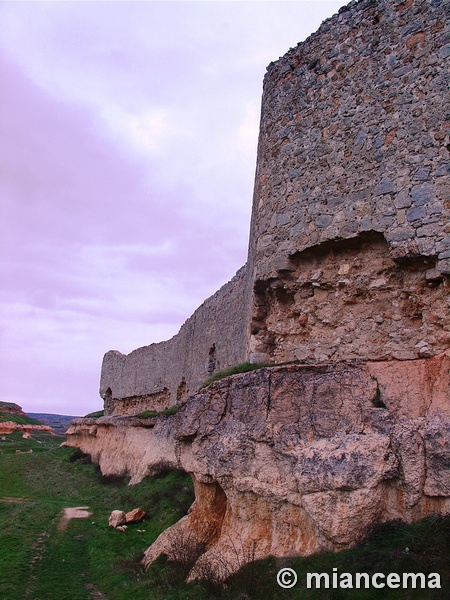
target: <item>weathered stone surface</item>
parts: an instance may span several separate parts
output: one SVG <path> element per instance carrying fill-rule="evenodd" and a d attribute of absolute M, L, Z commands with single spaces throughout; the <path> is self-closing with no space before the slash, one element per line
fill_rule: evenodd
<path fill-rule="evenodd" d="M 91 454 L 106 474 L 130 474 L 135 482 L 163 468 L 180 468 L 192 474 L 197 498 L 189 514 L 159 537 L 145 554 L 145 565 L 164 552 L 175 559 L 179 548 L 188 545 L 200 555 L 190 577 L 204 576 L 209 570 L 218 569 L 225 577 L 248 560 L 269 555 L 309 554 L 316 551 L 346 548 L 356 543 L 377 522 L 400 518 L 410 521 L 434 512 L 450 511 L 450 395 L 448 383 L 449 355 L 445 354 L 434 358 L 384 363 L 341 362 L 327 365 L 293 365 L 267 368 L 221 380 L 189 398 L 174 417 L 155 419 L 154 428 L 143 428 L 140 419 L 114 418 L 75 421 L 68 433 L 68 442 Z M 410 410 L 416 397 L 409 392 L 415 392 L 423 401 L 415 410 Z M 447 372 L 447 381 L 440 379 Z"/>
<path fill-rule="evenodd" d="M 388 410 L 398 418 L 410 418 L 414 419 L 428 415 L 448 414 L 448 407 L 450 383 L 450 349 L 430 360 L 416 360 L 412 363 L 408 361 L 388 361 L 372 362 L 368 364 L 368 370 L 377 382 L 380 392 L 380 396 L 384 401 Z"/>
<path fill-rule="evenodd" d="M 116 475 L 120 476 L 131 475 L 131 484 L 137 483 L 147 476 L 155 474 L 163 464 L 172 465 L 176 463 L 176 450 L 171 436 L 159 435 L 156 440 L 154 429 L 155 421 L 149 423 L 130 417 L 103 417 L 99 419 L 78 419 L 73 421 L 67 433 L 67 444 L 72 446 L 85 447 L 89 446 L 87 453 L 91 455 L 92 461 L 98 464 L 103 474 L 107 476 Z M 151 465 L 157 465 L 154 469 Z"/>
<path fill-rule="evenodd" d="M 350 5 L 346 11 L 324 23 L 318 31 L 267 68 L 264 86 L 249 258 L 256 280 L 273 277 L 269 261 L 286 235 L 272 216 L 286 211 L 286 205 L 302 207 L 302 215 L 291 214 L 290 227 L 295 230 L 296 221 L 303 223 L 302 235 L 296 238 L 296 250 L 302 251 L 328 239 L 347 238 L 350 225 L 354 234 L 366 230 L 369 215 L 373 228 L 392 240 L 391 233 L 403 225 L 400 207 L 413 206 L 409 215 L 409 223 L 426 215 L 426 204 L 447 199 L 449 191 L 435 186 L 435 179 L 447 174 L 448 151 L 442 148 L 448 141 L 448 68 L 446 60 L 448 40 L 441 33 L 448 20 L 448 1 L 436 4 L 405 3 L 400 11 L 394 2 L 362 0 Z M 435 256 L 445 219 L 440 218 L 428 235 L 431 244 L 424 255 Z M 396 208 L 388 221 L 382 204 L 387 197 Z M 330 198 L 345 198 L 346 211 L 338 204 L 326 202 Z M 270 237 L 271 243 L 263 246 L 260 242 L 262 236 Z M 290 149 L 280 153 L 281 147 Z M 294 169 L 297 177 L 290 177 Z"/>
<path fill-rule="evenodd" d="M 425 459 L 425 474 L 424 493 L 430 496 L 445 497 L 450 495 L 450 446 L 449 442 L 450 430 L 450 425 L 449 421 L 441 421 L 439 418 L 432 421 L 426 422 L 422 429 L 422 434 L 424 442 Z"/>
<path fill-rule="evenodd" d="M 113 510 L 109 518 L 109 526 L 116 528 L 126 523 L 126 515 L 124 511 L 118 510 Z"/>
<path fill-rule="evenodd" d="M 23 437 L 30 437 L 33 432 L 40 432 L 49 433 L 55 436 L 55 432 L 50 426 L 44 425 L 21 424 L 11 421 L 0 421 L 0 435 L 4 435 L 13 433 L 16 431 L 20 431 L 23 433 Z"/>
<path fill-rule="evenodd" d="M 125 514 L 125 523 L 127 524 L 132 523 L 136 523 L 141 522 L 146 516 L 146 512 L 139 508 L 137 508 Z"/>
<path fill-rule="evenodd" d="M 204 302 L 184 324 L 177 335 L 170 340 L 136 349 L 127 356 L 115 350 L 107 352 L 103 360 L 100 385 L 100 391 L 105 403 L 105 414 L 120 416 L 136 415 L 148 409 L 163 410 L 182 401 L 216 371 L 244 361 L 247 342 L 243 333 L 248 325 L 251 293 L 247 271 L 244 266 L 230 282 L 226 284 L 215 294 Z"/>
<path fill-rule="evenodd" d="M 350 359 L 378 360 L 407 359 L 440 354 L 450 346 L 450 283 L 435 267 L 436 260 L 422 257 L 396 259 L 383 236 L 374 232 L 366 232 L 350 240 L 326 243 L 293 255 L 289 271 L 280 272 L 277 277 L 258 281 L 254 293 L 254 318 L 251 329 L 250 348 L 254 354 L 264 354 L 276 363 L 298 359 L 304 362 L 321 362 Z M 427 276 L 432 267 L 436 271 L 435 279 L 431 283 Z"/>
<path fill-rule="evenodd" d="M 107 415 L 135 415 L 147 409 L 159 410 L 183 401 L 213 372 L 247 360 L 258 361 L 299 360 L 313 362 L 359 357 L 365 359 L 412 359 L 418 356 L 436 355 L 448 347 L 449 323 L 443 316 L 432 323 L 448 296 L 450 203 L 448 57 L 448 1 L 395 3 L 388 0 L 359 0 L 321 25 L 319 30 L 268 67 L 265 75 L 248 262 L 234 279 L 206 301 L 169 341 L 140 348 L 125 356 L 116 351 L 105 354 L 100 385 Z M 386 262 L 376 265 L 388 273 L 386 290 L 364 292 L 364 277 L 373 280 L 379 277 L 361 252 L 359 267 L 354 262 L 349 277 L 329 277 L 314 289 L 295 283 L 305 253 L 321 253 L 327 243 L 330 255 L 340 252 L 338 245 L 367 235 L 377 234 L 387 256 L 401 264 L 397 270 Z M 430 308 L 433 295 L 421 279 L 422 266 L 436 269 L 447 278 L 436 294 L 441 307 L 435 314 Z M 265 306 L 265 315 L 256 301 L 263 286 L 272 289 L 272 304 Z M 416 313 L 403 309 L 402 286 L 417 308 Z M 275 280 L 281 280 L 287 294 L 272 287 Z M 416 344 L 422 340 L 428 344 L 428 350 L 417 351 Z M 303 310 L 301 295 L 313 291 Z M 336 302 L 336 315 L 327 311 Z M 372 303 L 378 313 L 371 318 Z M 421 316 L 418 304 L 424 304 Z"/>

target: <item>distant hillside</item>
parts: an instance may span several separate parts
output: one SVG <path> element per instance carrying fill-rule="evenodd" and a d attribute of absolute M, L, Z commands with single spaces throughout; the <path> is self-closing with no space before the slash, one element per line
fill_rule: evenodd
<path fill-rule="evenodd" d="M 37 425 L 41 424 L 39 421 L 23 412 L 22 407 L 14 403 L 0 401 L 0 421 L 7 421 L 16 423 L 21 424 L 30 424 Z"/>
<path fill-rule="evenodd" d="M 60 435 L 64 435 L 71 421 L 79 417 L 75 416 L 41 413 L 25 413 L 21 407 L 15 403 L 0 401 L 0 424 L 2 421 L 7 422 L 7 421 L 25 425 L 47 425 L 53 428 L 55 432 Z"/>
<path fill-rule="evenodd" d="M 0 401 L 0 412 L 5 413 L 15 414 L 22 415 L 24 416 L 25 414 L 20 406 L 14 403 L 8 402 Z"/>
<path fill-rule="evenodd" d="M 29 416 L 40 421 L 42 423 L 50 426 L 54 429 L 57 434 L 64 435 L 70 424 L 73 419 L 79 418 L 78 416 L 60 415 L 56 414 L 38 413 L 29 413 Z"/>

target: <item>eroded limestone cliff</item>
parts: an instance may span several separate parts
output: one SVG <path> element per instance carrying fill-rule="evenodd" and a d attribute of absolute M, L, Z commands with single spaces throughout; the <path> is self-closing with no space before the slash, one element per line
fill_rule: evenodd
<path fill-rule="evenodd" d="M 449 384 L 450 355 L 448 351 L 433 358 L 392 363 L 351 361 L 324 365 L 290 365 L 267 368 L 217 381 L 189 398 L 174 416 L 149 419 L 130 417 L 107 417 L 74 421 L 68 432 L 68 443 L 89 453 L 107 475 L 131 475 L 133 483 L 166 468 L 182 469 L 193 475 L 196 499 L 189 514 L 161 535 L 146 552 L 144 562 L 148 565 L 162 553 L 173 557 L 181 546 L 188 544 L 199 556 L 190 577 L 204 577 L 212 573 L 225 577 L 251 559 L 268 556 L 305 555 L 321 550 L 339 550 L 355 544 L 375 523 L 398 518 L 411 522 L 432 513 L 450 511 L 450 407 Z"/>

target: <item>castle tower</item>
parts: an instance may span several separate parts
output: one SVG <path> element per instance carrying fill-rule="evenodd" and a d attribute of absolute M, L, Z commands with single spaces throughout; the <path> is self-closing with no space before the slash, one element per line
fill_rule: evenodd
<path fill-rule="evenodd" d="M 450 334 L 447 276 L 450 272 L 450 134 L 449 0 L 406 1 L 360 0 L 342 8 L 339 14 L 324 22 L 317 32 L 268 68 L 264 83 L 249 257 L 254 289 L 250 351 L 253 362 L 296 360 L 318 362 L 351 358 L 374 359 L 408 359 L 434 355 L 449 346 Z"/>

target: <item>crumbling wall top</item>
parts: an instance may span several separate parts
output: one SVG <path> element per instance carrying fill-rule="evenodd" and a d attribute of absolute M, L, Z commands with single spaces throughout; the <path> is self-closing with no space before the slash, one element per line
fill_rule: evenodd
<path fill-rule="evenodd" d="M 382 232 L 389 243 L 395 258 L 417 255 L 434 256 L 442 272 L 450 273 L 450 149 L 449 58 L 450 54 L 449 21 L 449 0 L 361 0 L 351 3 L 338 14 L 323 23 L 317 32 L 268 67 L 264 83 L 250 249 L 256 278 L 273 275 L 286 264 L 289 255 L 329 240 L 351 238 L 365 231 Z"/>

